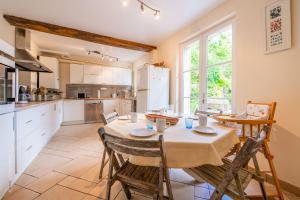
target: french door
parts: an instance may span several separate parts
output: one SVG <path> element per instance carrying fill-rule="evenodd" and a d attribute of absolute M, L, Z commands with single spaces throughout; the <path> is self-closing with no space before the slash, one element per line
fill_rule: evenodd
<path fill-rule="evenodd" d="M 185 44 L 183 48 L 182 78 L 182 111 L 186 114 L 192 114 L 196 109 L 217 112 L 221 111 L 230 113 L 232 109 L 232 96 L 233 91 L 232 86 L 232 77 L 233 73 L 232 68 L 232 24 L 227 24 L 226 26 L 220 27 L 201 35 L 192 41 Z"/>

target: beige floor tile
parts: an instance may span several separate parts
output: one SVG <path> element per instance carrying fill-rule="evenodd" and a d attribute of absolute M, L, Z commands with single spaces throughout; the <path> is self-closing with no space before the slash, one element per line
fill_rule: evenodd
<path fill-rule="evenodd" d="M 16 186 L 17 185 L 24 187 L 37 180 L 39 179 L 30 175 L 24 174 L 22 174 L 18 179 L 16 182 Z"/>
<path fill-rule="evenodd" d="M 210 197 L 210 190 L 208 188 L 202 187 L 196 187 L 194 188 L 195 192 L 195 196 L 198 197 L 202 198 L 203 199 L 209 199 Z"/>
<path fill-rule="evenodd" d="M 65 187 L 73 189 L 84 193 L 88 193 L 93 189 L 94 189 L 97 184 L 92 182 L 87 181 L 82 179 L 76 178 L 69 176 L 60 182 L 59 185 L 65 186 Z"/>
<path fill-rule="evenodd" d="M 55 171 L 59 172 L 79 178 L 94 166 L 98 163 L 100 163 L 100 160 L 96 158 L 84 156 L 81 156 L 73 160 L 62 166 L 56 168 Z"/>
<path fill-rule="evenodd" d="M 19 186 L 13 186 L 13 188 L 6 193 L 3 199 L 4 200 L 30 200 L 35 199 L 40 194 L 35 192 Z"/>
<path fill-rule="evenodd" d="M 193 185 L 197 184 L 197 181 L 183 170 L 181 169 L 171 169 L 170 172 L 170 179 L 173 181 L 179 182 L 187 184 Z"/>
<path fill-rule="evenodd" d="M 149 196 L 149 197 L 143 195 L 139 195 L 134 193 L 132 193 L 132 197 L 131 200 L 148 200 L 153 198 Z M 118 196 L 114 199 L 117 200 L 127 200 L 125 193 L 122 191 L 117 195 Z"/>
<path fill-rule="evenodd" d="M 90 194 L 94 196 L 100 197 L 100 198 L 104 199 L 106 195 L 106 187 L 107 181 L 104 179 L 94 187 L 89 193 Z M 121 184 L 118 182 L 117 182 L 112 186 L 111 193 L 111 199 L 114 199 L 118 194 L 121 191 L 122 187 L 121 189 Z"/>
<path fill-rule="evenodd" d="M 171 185 L 174 199 L 177 200 L 194 200 L 194 186 L 189 185 L 177 182 L 173 182 L 172 180 Z"/>
<path fill-rule="evenodd" d="M 62 157 L 58 156 L 51 155 L 42 153 L 40 153 L 37 157 L 29 166 L 25 171 L 26 174 L 34 176 L 40 178 L 45 175 L 46 175 L 52 171 L 56 168 L 65 164 L 71 161 L 72 159 Z"/>
<path fill-rule="evenodd" d="M 73 190 L 72 190 L 62 186 L 56 185 L 47 191 L 37 198 L 35 199 L 38 200 L 80 200 L 84 198 L 85 196 L 86 195 L 77 191 Z"/>
<path fill-rule="evenodd" d="M 89 195 L 87 195 L 82 199 L 85 200 L 100 200 L 100 198 Z"/>
<path fill-rule="evenodd" d="M 26 188 L 30 189 L 39 193 L 42 193 L 49 189 L 59 182 L 64 179 L 67 175 L 65 175 L 60 173 L 54 172 L 50 172 L 50 173 L 37 180 L 30 184 L 26 186 Z"/>

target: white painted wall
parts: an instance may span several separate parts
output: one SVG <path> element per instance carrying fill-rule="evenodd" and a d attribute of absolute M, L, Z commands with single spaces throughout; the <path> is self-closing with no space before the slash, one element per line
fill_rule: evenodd
<path fill-rule="evenodd" d="M 236 107 L 239 112 L 244 111 L 247 100 L 264 101 L 278 101 L 277 112 L 275 116 L 278 122 L 273 131 L 273 135 L 271 143 L 271 149 L 275 156 L 275 164 L 280 178 L 285 181 L 300 187 L 300 159 L 298 155 L 300 151 L 300 94 L 299 90 L 300 86 L 300 11 L 300 0 L 292 0 L 292 48 L 284 51 L 268 55 L 264 54 L 264 7 L 269 0 L 229 0 L 218 7 L 175 34 L 159 45 L 158 50 L 158 60 L 165 62 L 166 66 L 171 67 L 171 103 L 176 103 L 176 72 L 178 65 L 179 43 L 193 34 L 212 24 L 233 12 L 236 12 L 236 22 L 235 43 L 236 51 L 235 55 L 236 69 Z"/>

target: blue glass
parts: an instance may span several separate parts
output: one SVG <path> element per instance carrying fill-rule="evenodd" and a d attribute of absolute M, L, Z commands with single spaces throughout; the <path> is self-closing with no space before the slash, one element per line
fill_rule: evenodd
<path fill-rule="evenodd" d="M 149 120 L 147 120 L 147 129 L 148 129 L 152 130 L 153 128 L 153 121 Z"/>
<path fill-rule="evenodd" d="M 192 129 L 193 125 L 193 119 L 191 118 L 185 118 L 185 125 L 187 129 Z"/>

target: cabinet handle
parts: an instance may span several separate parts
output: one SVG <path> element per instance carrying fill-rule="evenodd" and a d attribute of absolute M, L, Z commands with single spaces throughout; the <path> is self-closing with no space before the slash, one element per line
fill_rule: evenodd
<path fill-rule="evenodd" d="M 46 132 L 45 132 L 40 136 L 45 136 L 46 134 Z"/>
<path fill-rule="evenodd" d="M 25 123 L 27 124 L 32 122 L 32 120 L 31 120 L 30 120 Z"/>
<path fill-rule="evenodd" d="M 31 145 L 25 150 L 28 151 L 32 148 L 32 145 Z"/>
<path fill-rule="evenodd" d="M 45 116 L 47 114 L 45 113 L 44 113 L 40 116 Z"/>

